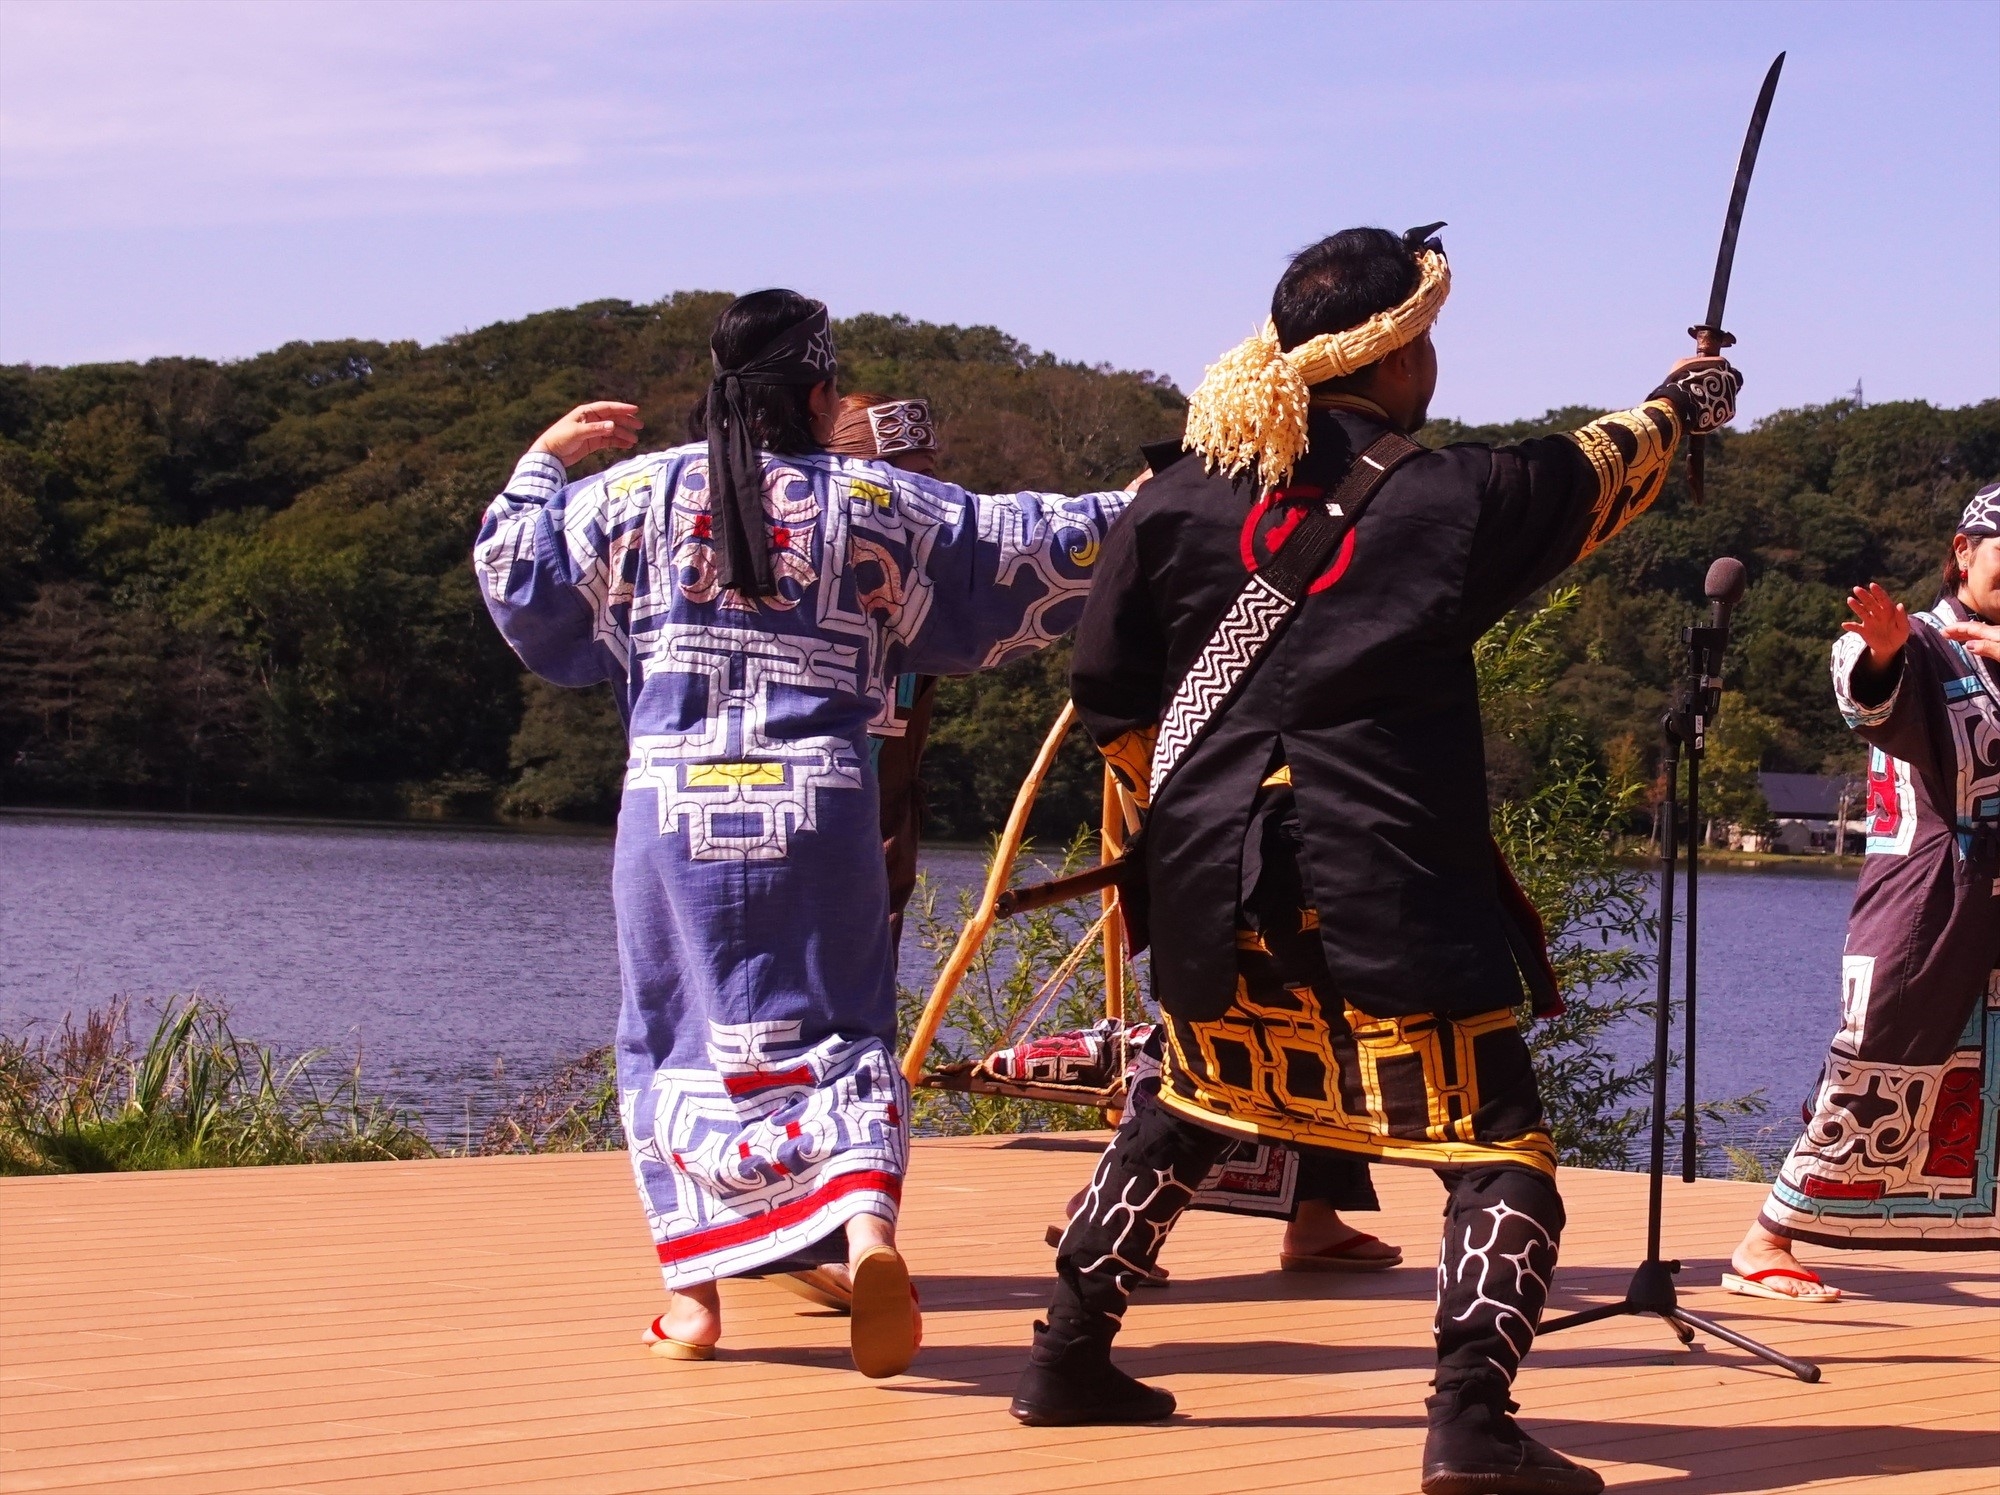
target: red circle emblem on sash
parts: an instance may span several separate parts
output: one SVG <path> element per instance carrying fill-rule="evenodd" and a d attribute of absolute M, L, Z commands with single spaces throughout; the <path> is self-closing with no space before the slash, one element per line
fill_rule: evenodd
<path fill-rule="evenodd" d="M 1241 556 L 1247 571 L 1254 573 L 1279 552 L 1303 518 L 1302 503 L 1323 501 L 1326 492 L 1319 487 L 1300 486 L 1269 492 L 1257 501 L 1247 516 L 1240 535 Z M 1320 593 L 1335 584 L 1348 568 L 1355 548 L 1355 531 L 1350 527 L 1328 568 L 1308 587 L 1308 595 Z"/>

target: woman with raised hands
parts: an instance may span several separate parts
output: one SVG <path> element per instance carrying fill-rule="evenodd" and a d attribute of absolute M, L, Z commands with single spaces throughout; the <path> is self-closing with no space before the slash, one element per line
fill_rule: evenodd
<path fill-rule="evenodd" d="M 895 1375 L 911 1363 L 921 1326 L 894 1232 L 907 1156 L 908 1092 L 895 1061 L 895 982 L 869 727 L 899 675 L 974 672 L 1047 646 L 1075 623 L 1103 540 L 1128 495 L 975 494 L 881 462 L 826 451 L 839 410 L 833 330 L 825 306 L 789 290 L 742 296 L 721 313 L 711 341 L 715 372 L 687 442 L 570 483 L 565 468 L 596 450 L 634 448 L 641 426 L 634 406 L 602 402 L 578 407 L 538 439 L 487 511 L 473 554 L 482 594 L 497 625 L 529 669 L 562 686 L 612 682 L 626 723 L 629 752 L 612 876 L 623 992 L 615 1057 L 627 1144 L 670 1300 L 644 1336 L 655 1352 L 676 1359 L 711 1359 L 723 1329 L 718 1280 L 843 1263 L 851 1274 L 853 1359 L 867 1376 Z"/>

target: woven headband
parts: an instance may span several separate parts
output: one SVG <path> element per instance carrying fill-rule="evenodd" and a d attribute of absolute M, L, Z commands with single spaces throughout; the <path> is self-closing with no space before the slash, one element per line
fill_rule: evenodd
<path fill-rule="evenodd" d="M 1450 272 L 1444 251 L 1432 241 L 1417 252 L 1419 285 L 1407 299 L 1354 327 L 1316 337 L 1288 351 L 1282 349 L 1274 323 L 1267 319 L 1262 329 L 1211 365 L 1191 399 L 1183 445 L 1202 454 L 1210 468 L 1232 475 L 1254 464 L 1264 486 L 1282 486 L 1306 450 L 1310 387 L 1361 370 L 1420 337 L 1434 322 L 1450 290 Z"/>

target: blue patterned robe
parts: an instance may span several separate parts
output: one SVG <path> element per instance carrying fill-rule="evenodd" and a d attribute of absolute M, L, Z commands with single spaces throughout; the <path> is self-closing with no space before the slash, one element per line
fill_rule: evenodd
<path fill-rule="evenodd" d="M 717 585 L 704 445 L 634 458 L 574 485 L 553 456 L 530 452 L 485 515 L 473 561 L 493 619 L 529 669 L 562 686 L 612 681 L 628 726 L 629 753 L 613 870 L 623 992 L 616 1062 L 630 1156 L 669 1288 L 752 1271 L 812 1249 L 861 1212 L 895 1218 L 907 1153 L 907 1091 L 895 1061 L 894 967 L 868 730 L 900 673 L 962 673 L 1001 663 L 1049 644 L 1075 623 L 1103 537 L 1127 496 L 979 495 L 879 463 L 834 455 L 764 456 L 764 507 L 780 595 L 754 602 Z"/>

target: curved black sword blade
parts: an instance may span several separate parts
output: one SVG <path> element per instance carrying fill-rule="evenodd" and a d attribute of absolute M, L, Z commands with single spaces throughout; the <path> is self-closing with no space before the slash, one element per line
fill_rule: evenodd
<path fill-rule="evenodd" d="M 1786 54 L 1782 51 L 1770 66 L 1757 99 L 1744 142 L 1733 186 L 1718 254 L 1704 326 L 1720 333 L 1743 210 L 1770 109 Z"/>

